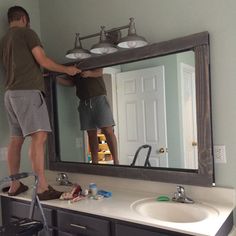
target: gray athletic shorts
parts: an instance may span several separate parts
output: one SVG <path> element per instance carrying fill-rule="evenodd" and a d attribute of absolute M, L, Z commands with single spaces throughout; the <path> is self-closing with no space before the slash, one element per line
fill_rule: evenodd
<path fill-rule="evenodd" d="M 106 95 L 102 95 L 100 96 L 92 97 L 92 98 L 85 100 L 80 100 L 78 111 L 79 111 L 80 120 L 81 126 L 81 130 L 88 130 L 101 129 L 99 128 L 114 126 L 115 124 L 110 106 L 107 99 Z"/>
<path fill-rule="evenodd" d="M 51 132 L 51 128 L 46 104 L 43 96 L 40 90 L 8 90 L 5 94 L 5 106 L 7 113 L 11 135 L 12 136 L 22 136 L 24 137 L 36 132 L 41 131 Z"/>

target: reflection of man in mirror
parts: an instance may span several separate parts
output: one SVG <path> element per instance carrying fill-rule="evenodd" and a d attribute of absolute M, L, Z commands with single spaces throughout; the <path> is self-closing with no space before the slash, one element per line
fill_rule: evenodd
<path fill-rule="evenodd" d="M 72 77 L 66 79 L 58 76 L 57 80 L 60 84 L 68 86 L 76 86 L 76 95 L 80 100 L 79 109 L 78 107 L 80 118 L 81 130 L 86 130 L 88 134 L 89 143 L 91 154 L 92 159 L 92 163 L 98 163 L 98 157 L 99 147 L 98 143 L 97 130 L 101 128 L 101 132 L 105 135 L 108 146 L 112 155 L 113 160 L 114 164 L 119 164 L 117 150 L 117 142 L 116 137 L 113 130 L 114 122 L 113 117 L 110 106 L 107 99 L 106 92 L 106 87 L 102 77 L 103 71 L 102 67 L 97 69 L 85 71 L 72 78 Z"/>

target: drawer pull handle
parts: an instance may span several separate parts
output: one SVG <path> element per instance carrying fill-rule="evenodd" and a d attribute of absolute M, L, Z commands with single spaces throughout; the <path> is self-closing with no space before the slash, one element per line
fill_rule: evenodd
<path fill-rule="evenodd" d="M 87 230 L 87 227 L 85 226 L 74 224 L 71 223 L 70 226 L 78 228 L 85 230 Z"/>

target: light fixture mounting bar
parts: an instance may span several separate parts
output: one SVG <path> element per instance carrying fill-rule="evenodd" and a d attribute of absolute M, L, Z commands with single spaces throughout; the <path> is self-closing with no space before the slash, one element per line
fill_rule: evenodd
<path fill-rule="evenodd" d="M 105 33 L 110 33 L 115 31 L 119 31 L 120 30 L 129 28 L 129 25 L 124 25 L 126 26 L 116 27 L 118 28 L 113 28 L 109 30 L 106 30 Z M 96 33 L 81 37 L 78 38 L 81 40 L 82 40 L 98 36 L 100 36 L 100 32 L 98 33 Z"/>

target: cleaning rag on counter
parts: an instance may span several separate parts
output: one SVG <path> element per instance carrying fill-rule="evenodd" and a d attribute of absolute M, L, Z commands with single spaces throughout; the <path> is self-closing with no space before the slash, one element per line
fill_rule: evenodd
<path fill-rule="evenodd" d="M 106 198 L 108 198 L 112 196 L 112 192 L 103 190 L 98 190 L 97 194 L 102 196 Z"/>

